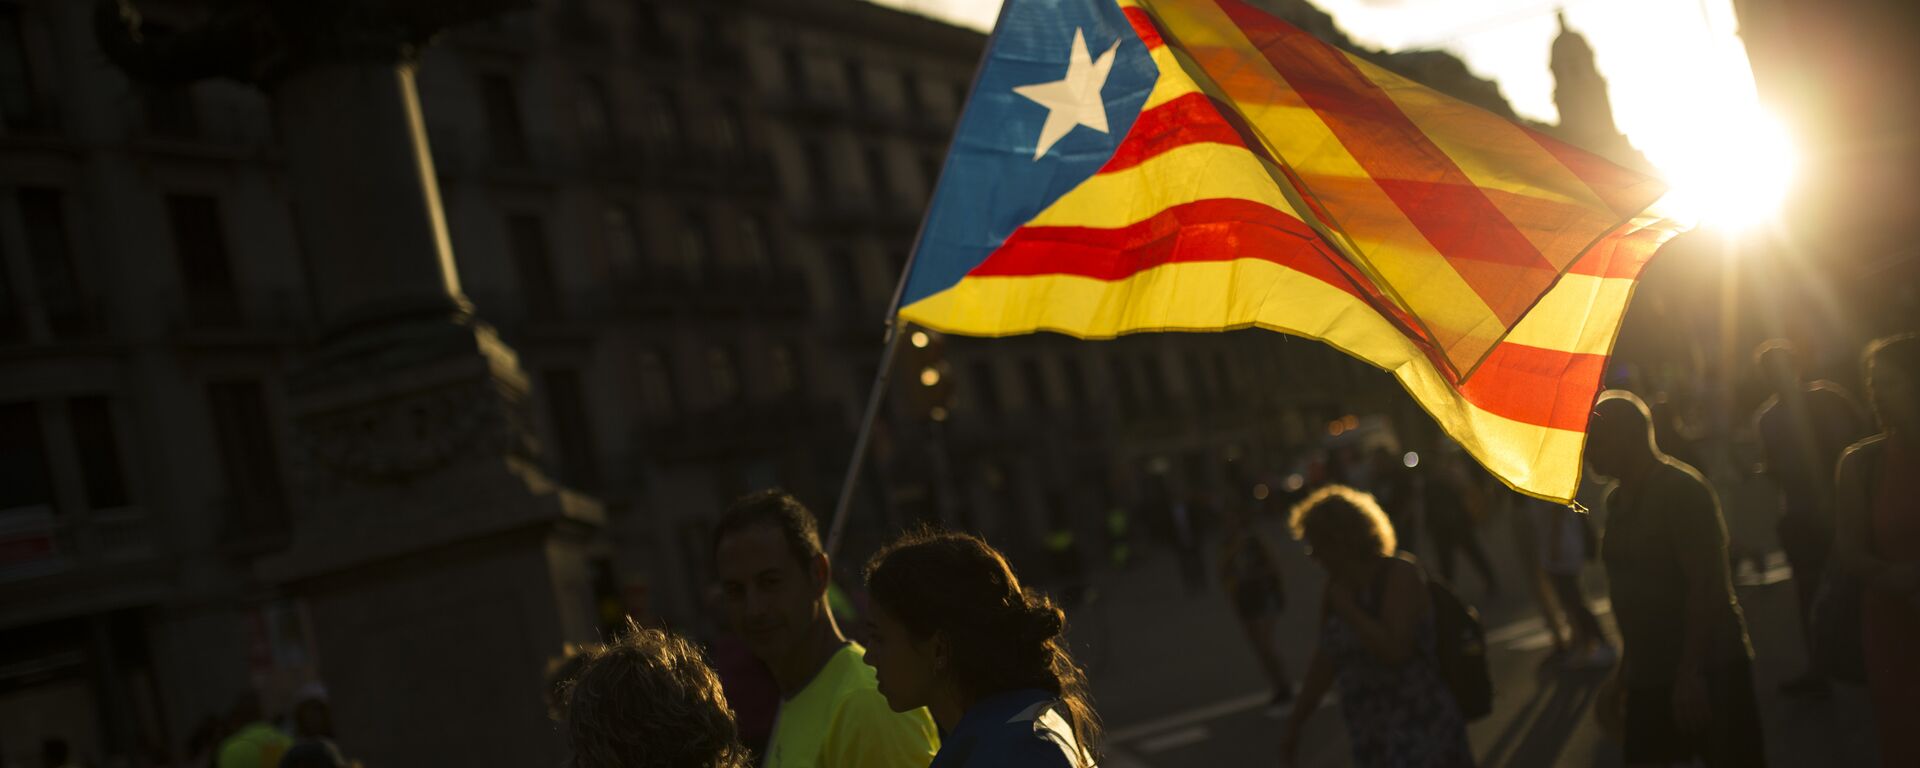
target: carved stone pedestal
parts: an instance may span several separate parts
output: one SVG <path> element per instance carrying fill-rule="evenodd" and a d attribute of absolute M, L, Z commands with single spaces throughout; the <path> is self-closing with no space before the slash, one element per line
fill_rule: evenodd
<path fill-rule="evenodd" d="M 306 600 L 340 742 L 349 754 L 377 766 L 548 766 L 560 764 L 560 743 L 544 712 L 544 666 L 568 642 L 595 639 L 588 553 L 604 522 L 598 503 L 557 486 L 539 470 L 525 417 L 528 385 L 513 353 L 472 312 L 459 287 L 414 83 L 413 62 L 420 49 L 441 29 L 531 4 L 526 0 L 275 0 L 205 3 L 205 20 L 189 29 L 148 28 L 131 0 L 96 0 L 96 33 L 104 53 L 136 80 L 170 84 L 224 76 L 257 85 L 272 95 L 295 221 L 323 334 L 288 380 L 299 448 L 292 545 L 259 565 L 265 579 Z"/>
<path fill-rule="evenodd" d="M 267 564 L 265 576 L 306 599 L 342 745 L 372 765 L 526 766 L 559 764 L 559 741 L 544 714 L 544 666 L 567 643 L 595 639 L 588 551 L 604 520 L 598 503 L 553 484 L 534 466 L 523 426 L 525 383 L 512 356 L 488 328 L 457 317 L 429 323 L 371 329 L 323 349 L 291 384 L 302 465 L 293 548 Z"/>

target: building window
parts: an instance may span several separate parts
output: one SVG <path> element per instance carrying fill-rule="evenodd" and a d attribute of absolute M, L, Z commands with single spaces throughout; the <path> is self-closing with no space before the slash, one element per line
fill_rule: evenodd
<path fill-rule="evenodd" d="M 648 138 L 657 143 L 664 144 L 676 141 L 680 133 L 680 108 L 677 97 L 670 91 L 663 89 L 655 90 L 650 100 L 646 123 Z"/>
<path fill-rule="evenodd" d="M 524 309 L 528 316 L 537 319 L 550 319 L 558 316 L 559 297 L 551 260 L 547 237 L 542 219 L 534 214 L 515 214 L 508 217 L 508 244 L 515 268 Z"/>
<path fill-rule="evenodd" d="M 969 365 L 975 402 L 982 413 L 990 417 L 996 417 L 1003 413 L 1004 407 L 991 361 L 979 360 Z"/>
<path fill-rule="evenodd" d="M 94 510 L 122 508 L 129 504 L 117 434 L 115 429 L 111 400 L 106 396 L 95 395 L 72 398 L 68 402 L 69 422 L 85 488 L 88 508 Z"/>
<path fill-rule="evenodd" d="M 598 78 L 586 77 L 579 82 L 576 107 L 583 140 L 590 148 L 607 154 L 616 149 L 614 144 L 615 128 L 612 119 L 612 106 L 606 87 Z"/>
<path fill-rule="evenodd" d="M 688 209 L 683 214 L 678 246 L 678 267 L 685 280 L 691 283 L 698 283 L 704 278 L 710 247 L 706 219 L 696 210 Z"/>
<path fill-rule="evenodd" d="M 1216 354 L 1214 361 L 1216 374 L 1215 383 L 1218 393 L 1223 397 L 1228 396 L 1237 391 L 1234 378 L 1230 359 L 1227 353 L 1223 351 Z"/>
<path fill-rule="evenodd" d="M 845 62 L 843 67 L 846 87 L 846 96 L 851 106 L 857 110 L 868 108 L 867 100 L 871 94 L 862 64 L 858 60 L 850 59 Z"/>
<path fill-rule="evenodd" d="M 834 252 L 830 259 L 840 276 L 842 306 L 849 310 L 857 312 L 866 306 L 868 294 L 856 254 L 848 249 Z"/>
<path fill-rule="evenodd" d="M 1141 375 L 1146 385 L 1145 394 L 1149 398 L 1148 402 L 1156 407 L 1166 405 L 1170 400 L 1165 376 L 1158 362 L 1157 357 L 1149 355 L 1138 359 Z"/>
<path fill-rule="evenodd" d="M 930 151 L 921 154 L 921 171 L 929 202 L 937 186 L 944 162 L 944 156 L 937 152 Z"/>
<path fill-rule="evenodd" d="M 26 241 L 34 286 L 50 328 L 56 336 L 73 336 L 93 330 L 93 318 L 77 277 L 62 192 L 44 188 L 21 188 L 18 194 L 20 209 L 26 229 Z"/>
<path fill-rule="evenodd" d="M 714 113 L 710 138 L 712 147 L 722 153 L 730 155 L 737 152 L 742 144 L 741 133 L 741 122 L 735 109 L 729 105 L 718 108 Z"/>
<path fill-rule="evenodd" d="M 624 206 L 610 205 L 604 209 L 604 220 L 608 267 L 613 277 L 620 281 L 632 281 L 639 278 L 642 256 L 632 216 Z"/>
<path fill-rule="evenodd" d="M 7 273 L 5 251 L 0 248 L 0 342 L 20 341 L 25 334 L 24 308 L 20 303 L 14 292 Z"/>
<path fill-rule="evenodd" d="M 797 390 L 799 378 L 799 367 L 795 351 L 789 343 L 779 342 L 772 345 L 769 351 L 769 383 L 773 392 L 778 395 L 789 395 Z"/>
<path fill-rule="evenodd" d="M 492 155 L 495 161 L 508 164 L 525 165 L 530 159 L 527 138 L 512 81 L 505 75 L 486 75 L 481 78 L 481 95 Z"/>
<path fill-rule="evenodd" d="M 782 57 L 783 65 L 791 94 L 796 97 L 805 97 L 809 95 L 811 90 L 803 53 L 798 48 L 783 50 Z"/>
<path fill-rule="evenodd" d="M 633 37 L 638 44 L 639 50 L 661 57 L 671 58 L 675 41 L 660 16 L 658 8 L 650 5 L 632 4 L 633 12 Z"/>
<path fill-rule="evenodd" d="M 594 441 L 581 390 L 580 378 L 576 370 L 560 368 L 546 371 L 542 380 L 548 409 L 558 446 L 561 479 L 568 485 L 582 489 L 595 489 L 600 485 Z"/>
<path fill-rule="evenodd" d="M 150 135 L 163 138 L 181 140 L 198 138 L 201 133 L 196 102 L 190 85 L 150 85 L 142 87 L 140 95 L 147 129 Z"/>
<path fill-rule="evenodd" d="M 273 422 L 268 410 L 261 383 L 254 379 L 228 379 L 209 382 L 208 392 L 217 448 L 225 471 L 229 502 L 229 524 L 240 533 L 259 533 L 283 530 L 286 522 L 286 506 L 283 480 L 278 459 L 279 448 L 270 429 Z"/>
<path fill-rule="evenodd" d="M 900 80 L 902 87 L 902 106 L 906 114 L 910 116 L 919 116 L 924 113 L 925 107 L 919 86 L 917 77 L 910 72 L 901 74 Z"/>
<path fill-rule="evenodd" d="M 0 4 L 0 122 L 0 126 L 13 133 L 26 131 L 41 127 L 39 106 L 26 44 L 21 9 L 17 4 Z"/>
<path fill-rule="evenodd" d="M 772 271 L 772 260 L 769 252 L 765 226 L 761 217 L 752 213 L 741 216 L 738 233 L 742 262 L 757 276 L 765 276 Z"/>
<path fill-rule="evenodd" d="M 241 307 L 233 275 L 217 201 L 213 197 L 197 195 L 167 195 L 166 202 L 176 258 L 180 270 L 187 321 L 196 328 L 238 325 L 241 318 Z"/>
<path fill-rule="evenodd" d="M 1090 390 L 1080 361 L 1077 356 L 1067 355 L 1060 359 L 1064 374 L 1067 391 L 1067 397 L 1070 402 L 1077 398 L 1081 404 L 1090 403 L 1094 399 L 1093 394 Z"/>
<path fill-rule="evenodd" d="M 869 145 L 865 150 L 866 169 L 868 174 L 869 193 L 873 202 L 881 206 L 889 205 L 893 202 L 892 193 L 893 186 L 890 182 L 886 154 L 881 147 Z"/>
<path fill-rule="evenodd" d="M 709 382 L 715 401 L 722 404 L 730 404 L 739 401 L 741 393 L 739 371 L 734 353 L 726 347 L 716 345 L 708 348 L 707 355 Z"/>
<path fill-rule="evenodd" d="M 640 351 L 636 359 L 637 377 L 640 388 L 640 409 L 645 416 L 655 421 L 669 417 L 676 411 L 676 393 L 668 360 L 660 353 L 653 351 Z"/>
<path fill-rule="evenodd" d="M 1110 359 L 1116 394 L 1123 413 L 1130 413 L 1140 405 L 1133 369 L 1126 358 L 1117 356 Z"/>
<path fill-rule="evenodd" d="M 41 424 L 35 403 L 28 401 L 0 403 L 0 513 L 27 507 L 44 506 L 55 507 L 54 489 Z"/>
<path fill-rule="evenodd" d="M 1042 363 L 1036 358 L 1028 358 L 1021 361 L 1021 369 L 1028 401 L 1028 407 L 1033 410 L 1044 409 L 1052 400 L 1050 396 Z"/>
<path fill-rule="evenodd" d="M 806 171 L 813 191 L 821 197 L 814 202 L 823 202 L 829 200 L 838 191 L 834 179 L 834 174 L 828 149 L 822 140 L 804 140 L 802 147 L 806 164 Z"/>

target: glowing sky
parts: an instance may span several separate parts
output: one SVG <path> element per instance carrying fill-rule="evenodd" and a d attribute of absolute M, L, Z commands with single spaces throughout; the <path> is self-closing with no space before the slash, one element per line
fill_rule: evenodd
<path fill-rule="evenodd" d="M 1460 56 L 1476 74 L 1493 79 L 1519 114 L 1548 122 L 1557 122 L 1549 62 L 1551 44 L 1558 31 L 1554 10 L 1564 8 L 1569 25 L 1587 37 L 1595 51 L 1597 67 L 1608 82 L 1618 128 L 1689 197 L 1699 214 L 1734 205 L 1754 216 L 1756 186 L 1783 191 L 1791 174 L 1789 141 L 1760 110 L 1729 0 L 1315 0 L 1355 41 L 1379 49 L 1440 48 Z M 872 0 L 977 29 L 990 29 L 1002 0 Z"/>

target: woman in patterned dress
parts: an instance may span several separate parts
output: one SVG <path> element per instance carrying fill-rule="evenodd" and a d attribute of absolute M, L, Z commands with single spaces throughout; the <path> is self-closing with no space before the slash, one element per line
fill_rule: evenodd
<path fill-rule="evenodd" d="M 1371 496 L 1337 484 L 1316 492 L 1294 508 L 1290 522 L 1295 537 L 1306 541 L 1310 555 L 1329 575 L 1321 610 L 1320 639 L 1282 738 L 1283 765 L 1292 763 L 1302 729 L 1329 689 L 1337 682 L 1355 767 L 1454 768 L 1473 765 L 1462 712 L 1440 677 L 1436 664 L 1434 617 L 1424 570 L 1408 556 L 1397 556 L 1393 527 Z"/>

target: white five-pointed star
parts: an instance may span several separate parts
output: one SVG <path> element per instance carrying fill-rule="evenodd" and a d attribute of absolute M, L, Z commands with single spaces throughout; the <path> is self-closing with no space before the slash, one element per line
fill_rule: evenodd
<path fill-rule="evenodd" d="M 1108 132 L 1107 115 L 1101 93 L 1113 65 L 1119 40 L 1115 41 L 1096 61 L 1091 59 L 1081 29 L 1076 28 L 1067 73 L 1061 80 L 1015 87 L 1014 92 L 1046 107 L 1049 111 L 1041 131 L 1034 155 L 1036 161 L 1076 126 L 1085 126 L 1104 133 Z"/>

